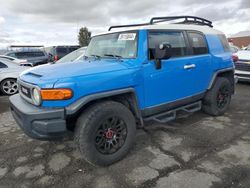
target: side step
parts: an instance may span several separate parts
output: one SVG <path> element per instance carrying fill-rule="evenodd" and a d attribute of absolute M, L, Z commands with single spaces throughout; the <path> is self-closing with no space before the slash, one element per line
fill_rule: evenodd
<path fill-rule="evenodd" d="M 168 111 L 158 114 L 154 115 L 144 119 L 145 121 L 149 121 L 152 120 L 161 123 L 166 123 L 175 119 L 176 119 L 176 116 L 177 112 L 182 111 L 189 113 L 192 113 L 200 110 L 201 108 L 202 103 L 203 102 L 200 101 L 187 105 L 177 108 L 173 110 Z"/>

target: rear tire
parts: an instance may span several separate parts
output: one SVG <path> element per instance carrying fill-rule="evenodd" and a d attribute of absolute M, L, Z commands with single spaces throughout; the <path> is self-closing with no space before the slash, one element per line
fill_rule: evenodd
<path fill-rule="evenodd" d="M 117 102 L 111 101 L 108 101 L 95 104 L 84 111 L 77 121 L 75 131 L 75 141 L 84 159 L 93 165 L 106 166 L 116 162 L 123 158 L 127 154 L 129 150 L 132 146 L 134 142 L 136 133 L 136 126 L 135 119 L 133 115 L 129 109 L 122 104 Z"/>
<path fill-rule="evenodd" d="M 222 77 L 218 77 L 213 86 L 206 94 L 206 95 L 204 98 L 203 103 L 202 110 L 206 113 L 213 116 L 218 116 L 223 115 L 229 106 L 231 99 L 232 92 L 232 88 L 230 82 L 227 78 Z"/>

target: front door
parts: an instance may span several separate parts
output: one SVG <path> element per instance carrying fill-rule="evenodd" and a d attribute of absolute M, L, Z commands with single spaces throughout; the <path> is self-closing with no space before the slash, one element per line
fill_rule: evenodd
<path fill-rule="evenodd" d="M 148 40 L 149 62 L 146 64 L 144 64 L 145 92 L 145 105 L 146 109 L 161 107 L 163 107 L 167 104 L 177 102 L 182 99 L 184 99 L 193 96 L 197 90 L 195 84 L 196 75 L 195 71 L 195 67 L 192 61 L 192 56 L 190 56 L 190 50 L 188 47 L 188 42 L 187 37 L 184 37 L 185 33 L 181 31 L 149 31 L 148 34 Z M 171 45 L 173 54 L 171 58 L 167 60 L 162 60 L 162 65 L 161 69 L 156 69 L 154 59 L 155 46 L 162 43 L 167 43 Z"/>

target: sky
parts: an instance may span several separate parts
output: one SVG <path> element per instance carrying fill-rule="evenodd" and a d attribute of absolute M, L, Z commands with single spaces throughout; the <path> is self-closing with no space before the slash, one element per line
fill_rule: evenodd
<path fill-rule="evenodd" d="M 86 26 L 91 31 L 93 35 L 107 31 L 108 27 L 112 25 L 142 23 L 149 21 L 151 17 L 158 16 L 173 16 L 186 15 L 203 17 L 212 21 L 215 28 L 222 31 L 228 36 L 244 30 L 250 30 L 250 0 L 160 0 L 72 0 L 0 0 L 0 47 L 4 47 L 10 45 L 64 45 L 77 44 L 77 36 L 80 27 Z"/>

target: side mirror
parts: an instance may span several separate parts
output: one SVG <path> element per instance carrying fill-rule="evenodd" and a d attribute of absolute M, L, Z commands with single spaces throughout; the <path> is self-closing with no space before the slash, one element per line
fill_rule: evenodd
<path fill-rule="evenodd" d="M 155 50 L 155 57 L 156 69 L 160 69 L 161 67 L 161 60 L 164 59 L 169 59 L 172 55 L 172 47 L 171 45 L 167 43 L 163 43 L 163 44 L 156 45 Z"/>

